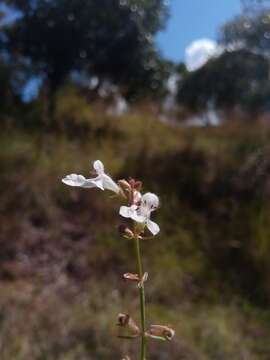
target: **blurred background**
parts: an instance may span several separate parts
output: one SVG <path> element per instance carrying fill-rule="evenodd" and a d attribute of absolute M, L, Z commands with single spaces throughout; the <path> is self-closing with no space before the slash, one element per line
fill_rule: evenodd
<path fill-rule="evenodd" d="M 149 346 L 149 360 L 270 360 L 270 350 L 270 42 L 270 1 L 266 0 L 80 0 L 0 0 L 0 258 L 0 360 L 51 360 L 122 359 L 126 353 L 136 360 L 138 343 L 117 339 L 116 320 L 118 312 L 127 312 L 139 319 L 137 289 L 121 281 L 122 273 L 136 270 L 132 241 L 119 237 L 117 228 L 121 220 L 117 214 L 120 205 L 101 192 L 67 187 L 61 183 L 61 177 L 73 172 L 88 176 L 92 160 L 101 159 L 114 179 L 131 176 L 143 181 L 145 190 L 159 194 L 162 205 L 154 217 L 162 229 L 158 238 L 143 242 L 144 266 L 149 273 L 147 285 L 147 323 L 163 323 L 175 328 L 177 335 L 171 343 L 152 342 Z"/>

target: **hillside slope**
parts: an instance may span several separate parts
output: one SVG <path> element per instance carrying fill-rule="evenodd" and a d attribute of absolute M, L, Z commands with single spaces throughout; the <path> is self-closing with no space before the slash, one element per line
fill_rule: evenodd
<path fill-rule="evenodd" d="M 101 158 L 109 173 L 117 179 L 132 176 L 143 181 L 145 190 L 156 192 L 161 197 L 161 209 L 154 215 L 162 230 L 157 239 L 145 241 L 143 245 L 145 267 L 150 275 L 147 285 L 148 321 L 168 323 L 176 329 L 177 335 L 171 344 L 150 344 L 151 359 L 230 360 L 265 360 L 270 358 L 270 313 L 269 309 L 270 289 L 270 222 L 269 218 L 270 170 L 270 132 L 267 128 L 237 126 L 197 129 L 170 127 L 147 116 L 132 115 L 119 119 L 98 115 L 93 126 L 81 132 L 79 125 L 70 131 L 45 132 L 14 129 L 2 131 L 0 135 L 0 199 L 0 289 L 0 351 L 2 360 L 48 360 L 119 359 L 128 351 L 135 360 L 136 344 L 119 340 L 115 337 L 117 312 L 125 311 L 135 313 L 138 307 L 136 289 L 122 284 L 121 273 L 134 270 L 133 243 L 118 236 L 117 228 L 121 220 L 118 215 L 118 203 L 98 191 L 66 187 L 61 182 L 62 176 L 73 172 L 87 175 L 91 169 L 90 161 Z"/>

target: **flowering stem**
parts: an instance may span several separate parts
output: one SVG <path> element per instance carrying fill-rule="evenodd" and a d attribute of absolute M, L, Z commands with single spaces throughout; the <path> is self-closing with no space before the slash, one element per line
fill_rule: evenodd
<path fill-rule="evenodd" d="M 145 329 L 146 331 L 145 324 L 146 317 L 145 306 L 145 297 L 144 284 L 141 284 L 143 285 L 139 288 L 140 296 L 140 303 L 141 323 L 141 351 L 140 360 L 146 360 L 146 344 Z M 140 246 L 140 241 L 138 237 L 139 236 L 135 236 L 136 248 L 137 265 L 137 269 L 140 279 L 142 279 L 143 274 L 141 257 Z"/>

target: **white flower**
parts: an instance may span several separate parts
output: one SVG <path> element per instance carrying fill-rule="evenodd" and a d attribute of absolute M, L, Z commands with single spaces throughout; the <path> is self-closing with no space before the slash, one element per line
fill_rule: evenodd
<path fill-rule="evenodd" d="M 104 167 L 103 163 L 99 160 L 95 160 L 93 164 L 94 169 L 97 175 L 95 178 L 86 179 L 83 175 L 71 174 L 62 179 L 62 182 L 70 186 L 74 186 L 86 188 L 92 188 L 97 187 L 103 190 L 107 189 L 117 193 L 119 192 L 119 188 L 117 184 L 104 172 Z"/>
<path fill-rule="evenodd" d="M 160 230 L 159 225 L 154 222 L 150 220 L 151 212 L 157 209 L 159 205 L 159 198 L 155 194 L 151 193 L 147 193 L 142 196 L 141 201 L 139 205 L 132 205 L 129 207 L 125 206 L 121 206 L 119 211 L 120 215 L 126 218 L 130 218 L 135 221 L 139 223 L 144 223 L 150 232 L 155 236 Z"/>

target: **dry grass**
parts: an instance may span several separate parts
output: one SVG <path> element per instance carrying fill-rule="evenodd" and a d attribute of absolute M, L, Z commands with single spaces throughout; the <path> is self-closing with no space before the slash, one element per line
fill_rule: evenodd
<path fill-rule="evenodd" d="M 152 118 L 136 114 L 119 119 L 98 115 L 94 122 L 80 138 L 75 132 L 44 133 L 14 130 L 3 132 L 0 136 L 1 151 L 0 156 L 1 201 L 0 206 L 0 277 L 0 344 L 1 360 L 50 360 L 119 359 L 129 351 L 132 359 L 136 359 L 136 343 L 123 342 L 115 337 L 115 319 L 119 311 L 130 311 L 136 317 L 137 302 L 134 288 L 127 289 L 120 279 L 122 273 L 135 268 L 131 241 L 120 239 L 116 231 L 119 221 L 117 214 L 118 206 L 101 193 L 64 187 L 60 181 L 62 176 L 71 172 L 87 174 L 90 160 L 101 158 L 112 175 L 118 177 L 130 175 L 138 176 L 144 181 L 146 189 L 155 191 L 161 196 L 162 206 L 156 217 L 163 230 L 159 239 L 144 244 L 145 266 L 151 275 L 147 285 L 148 319 L 154 323 L 159 322 L 170 325 L 176 329 L 177 335 L 172 343 L 151 343 L 149 357 L 153 360 L 177 359 L 194 360 L 266 360 L 270 359 L 269 267 L 268 254 L 270 249 L 268 211 L 269 171 L 269 132 L 256 127 L 249 129 L 237 126 L 214 129 L 194 129 L 174 128 L 158 122 Z"/>

